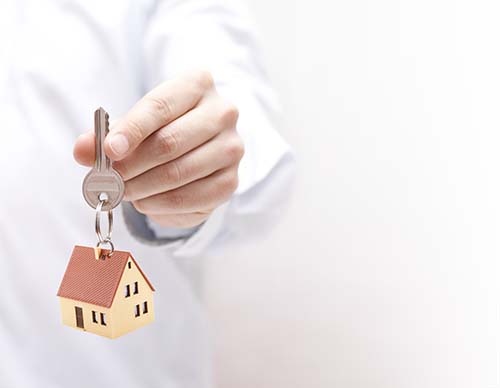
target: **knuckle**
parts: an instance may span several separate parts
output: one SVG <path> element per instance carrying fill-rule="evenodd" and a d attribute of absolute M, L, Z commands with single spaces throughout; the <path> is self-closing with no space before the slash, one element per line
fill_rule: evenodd
<path fill-rule="evenodd" d="M 166 198 L 169 205 L 173 208 L 182 208 L 184 204 L 184 198 L 180 193 L 174 192 L 170 192 L 166 194 Z"/>
<path fill-rule="evenodd" d="M 165 97 L 158 97 L 148 97 L 149 103 L 151 107 L 153 114 L 157 114 L 161 117 L 163 121 L 168 122 L 173 115 L 173 108 L 172 103 L 169 98 Z"/>
<path fill-rule="evenodd" d="M 221 111 L 219 116 L 220 124 L 225 128 L 235 128 L 236 126 L 237 121 L 239 117 L 239 111 L 237 107 L 233 104 L 231 103 L 225 103 Z"/>
<path fill-rule="evenodd" d="M 200 89 L 205 90 L 211 89 L 214 85 L 214 80 L 212 75 L 211 72 L 205 69 L 200 69 L 195 72 L 194 76 L 194 80 L 196 84 Z"/>
<path fill-rule="evenodd" d="M 229 173 L 231 174 L 226 174 L 222 176 L 220 184 L 220 193 L 223 198 L 227 198 L 228 197 L 237 189 L 238 185 L 238 175 L 235 173 Z"/>
<path fill-rule="evenodd" d="M 174 161 L 172 161 L 164 165 L 163 178 L 166 182 L 167 183 L 173 183 L 175 184 L 181 182 L 182 178 L 182 173 L 178 162 Z"/>
<path fill-rule="evenodd" d="M 170 130 L 165 129 L 159 131 L 157 137 L 158 135 L 158 144 L 159 152 L 162 156 L 166 154 L 169 155 L 175 153 L 178 148 L 178 142 L 176 137 Z"/>
<path fill-rule="evenodd" d="M 230 192 L 231 194 L 237 190 L 239 183 L 239 179 L 237 174 L 234 174 L 234 175 L 231 180 L 229 186 L 230 184 Z"/>
<path fill-rule="evenodd" d="M 145 133 L 145 130 L 142 124 L 133 119 L 129 119 L 127 123 L 127 126 L 129 130 L 130 135 L 135 139 L 141 139 L 143 133 Z"/>
<path fill-rule="evenodd" d="M 232 163 L 236 163 L 240 161 L 244 155 L 245 150 L 243 142 L 239 136 L 237 136 L 237 139 L 227 143 L 226 148 L 226 153 L 228 157 Z"/>

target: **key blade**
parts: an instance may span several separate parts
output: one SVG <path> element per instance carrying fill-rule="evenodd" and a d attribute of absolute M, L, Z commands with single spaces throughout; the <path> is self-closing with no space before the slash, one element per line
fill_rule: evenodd
<path fill-rule="evenodd" d="M 105 138 L 109 131 L 109 116 L 107 112 L 101 107 L 95 111 L 94 116 L 95 140 L 95 153 L 96 157 L 95 162 L 95 169 L 100 172 L 104 169 L 108 170 L 110 167 L 110 160 L 106 155 L 104 151 L 104 144 Z"/>

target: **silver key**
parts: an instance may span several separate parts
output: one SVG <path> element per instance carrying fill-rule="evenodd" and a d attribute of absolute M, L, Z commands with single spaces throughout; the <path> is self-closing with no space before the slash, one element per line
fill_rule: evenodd
<path fill-rule="evenodd" d="M 117 171 L 113 170 L 111 161 L 106 155 L 104 151 L 104 141 L 109 131 L 109 115 L 103 108 L 99 108 L 94 114 L 95 128 L 95 149 L 96 157 L 94 166 L 91 171 L 87 174 L 83 182 L 82 189 L 85 200 L 91 207 L 95 209 L 101 200 L 106 200 L 102 207 L 102 211 L 107 211 L 116 207 L 122 200 L 124 193 L 124 183 L 122 178 Z"/>

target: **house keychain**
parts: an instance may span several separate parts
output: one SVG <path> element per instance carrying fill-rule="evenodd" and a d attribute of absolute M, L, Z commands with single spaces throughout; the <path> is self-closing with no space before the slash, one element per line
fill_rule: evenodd
<path fill-rule="evenodd" d="M 96 247 L 75 246 L 72 253 L 57 295 L 60 301 L 63 324 L 81 330 L 111 338 L 115 338 L 152 322 L 154 317 L 153 287 L 130 253 L 116 250 L 111 239 L 113 223 L 113 210 L 121 202 L 124 192 L 124 183 L 120 175 L 113 169 L 111 160 L 104 153 L 104 140 L 109 131 L 109 115 L 100 107 L 94 114 L 96 156 L 95 165 L 85 178 L 82 187 L 84 198 L 89 205 L 96 210 L 95 229 L 98 241 Z M 108 223 L 108 233 L 103 234 L 101 228 L 101 213 L 107 213 Z M 101 248 L 107 245 L 109 249 Z"/>

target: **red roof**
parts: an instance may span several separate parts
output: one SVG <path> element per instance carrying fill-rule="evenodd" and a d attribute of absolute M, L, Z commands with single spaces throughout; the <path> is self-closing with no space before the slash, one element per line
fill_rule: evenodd
<path fill-rule="evenodd" d="M 153 287 L 132 256 L 129 252 L 115 250 L 110 258 L 95 260 L 94 248 L 90 247 L 75 246 L 59 289 L 57 296 L 63 297 L 109 308 L 112 304 L 120 281 L 127 262 L 129 257 L 135 264 L 149 286 L 154 291 Z M 102 253 L 109 252 L 103 248 Z"/>

